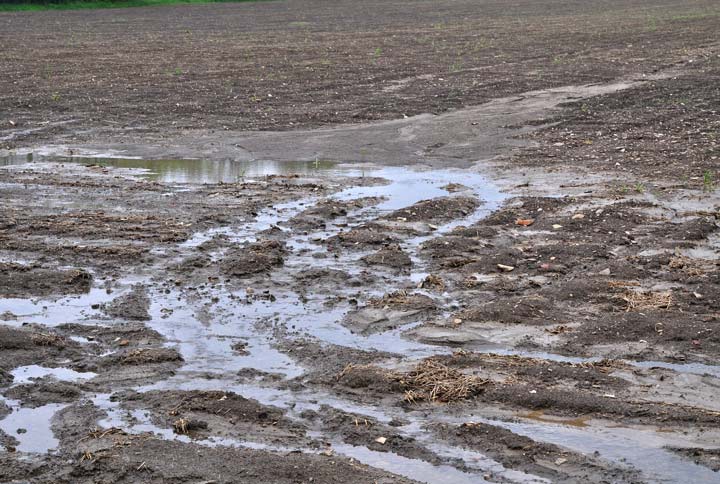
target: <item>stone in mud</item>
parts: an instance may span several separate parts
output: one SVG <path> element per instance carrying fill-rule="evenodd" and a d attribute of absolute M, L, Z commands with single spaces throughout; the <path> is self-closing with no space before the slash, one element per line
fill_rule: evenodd
<path fill-rule="evenodd" d="M 268 271 L 275 267 L 282 266 L 284 262 L 284 257 L 286 249 L 283 243 L 275 240 L 264 240 L 239 248 L 231 249 L 226 256 L 221 265 L 222 271 L 229 276 L 240 277 L 245 277 L 254 274 Z"/>
<path fill-rule="evenodd" d="M 473 197 L 452 196 L 420 201 L 409 207 L 394 211 L 382 218 L 393 221 L 414 222 L 443 222 L 465 217 L 471 214 L 481 203 Z"/>
<path fill-rule="evenodd" d="M 103 305 L 103 310 L 109 317 L 125 320 L 129 320 L 146 321 L 151 319 L 149 312 L 150 300 L 143 286 L 138 285 L 133 287 L 129 293 L 118 297 L 109 303 Z"/>
<path fill-rule="evenodd" d="M 363 257 L 362 260 L 369 265 L 376 265 L 385 266 L 398 269 L 410 267 L 413 263 L 407 253 L 402 250 L 398 244 L 391 244 L 370 255 Z"/>
<path fill-rule="evenodd" d="M 53 295 L 78 294 L 85 293 L 89 291 L 92 280 L 91 274 L 82 269 L 61 270 L 44 268 L 37 264 L 27 265 L 12 263 L 0 263 L 0 297 L 35 297 Z"/>

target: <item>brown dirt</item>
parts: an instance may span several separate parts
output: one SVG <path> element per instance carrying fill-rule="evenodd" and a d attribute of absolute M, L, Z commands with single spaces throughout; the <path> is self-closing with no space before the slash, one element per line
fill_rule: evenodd
<path fill-rule="evenodd" d="M 613 459 L 590 455 L 547 442 L 554 431 L 523 436 L 502 428 L 511 422 L 574 428 L 593 446 L 595 435 L 636 428 L 683 458 L 671 480 L 691 481 L 704 467 L 717 470 L 717 360 L 720 355 L 720 281 L 718 260 L 720 216 L 718 8 L 712 0 L 503 1 L 499 0 L 326 2 L 303 0 L 134 9 L 0 14 L 0 67 L 6 81 L 0 99 L 0 148 L 37 150 L 49 143 L 70 156 L 90 147 L 173 158 L 185 154 L 218 161 L 263 159 L 246 137 L 287 159 L 316 160 L 306 172 L 238 178 L 226 183 L 163 182 L 161 176 L 60 159 L 0 168 L 0 297 L 27 300 L 0 313 L 0 384 L 2 396 L 20 403 L 0 403 L 0 416 L 53 403 L 68 404 L 49 424 L 59 442 L 54 454 L 15 452 L 23 437 L 0 431 L 0 481 L 41 483 L 142 482 L 412 482 L 381 468 L 388 461 L 409 472 L 421 464 L 445 465 L 501 483 L 509 479 L 500 471 L 474 468 L 459 450 L 480 452 L 504 466 L 559 482 L 655 482 L 651 462 Z M 347 187 L 368 187 L 393 182 L 364 174 L 385 165 L 465 169 L 484 176 L 508 197 L 499 205 L 469 194 L 463 174 L 444 188 L 449 194 L 387 213 L 376 209 L 380 196 L 338 201 L 329 196 Z M 26 364 L 97 372 L 98 377 L 75 383 L 42 378 L 16 386 L 10 371 Z M 303 211 L 251 236 L 259 242 L 238 243 L 231 235 L 273 208 L 296 200 Z M 347 150 L 329 150 L 364 173 L 343 178 L 321 167 L 333 141 Z M 378 455 L 371 468 L 332 449 L 341 442 Z M 441 226 L 486 208 L 488 215 L 446 232 Z M 207 444 L 213 439 L 262 447 L 250 449 Z M 210 235 L 198 246 L 181 245 L 202 231 Z M 164 437 L 142 428 L 144 419 L 159 428 Z M 553 361 L 548 354 L 594 359 Z M 660 368 L 658 362 L 708 364 Z M 118 428 L 95 428 L 108 416 Z M 416 248 L 413 235 L 428 237 Z"/>
<path fill-rule="evenodd" d="M 137 320 L 142 321 L 151 319 L 148 312 L 150 301 L 144 289 L 140 285 L 128 293 L 113 300 L 102 308 L 105 313 L 112 318 L 123 320 Z"/>
<path fill-rule="evenodd" d="M 87 271 L 79 269 L 69 270 L 55 270 L 44 268 L 39 265 L 25 265 L 9 263 L 0 263 L 0 295 L 8 297 L 27 295 L 38 296 L 76 294 L 87 292 L 91 286 L 92 276 Z"/>
<path fill-rule="evenodd" d="M 283 264 L 283 257 L 285 250 L 283 244 L 273 240 L 268 240 L 254 243 L 242 248 L 232 249 L 226 256 L 222 264 L 222 269 L 225 274 L 235 277 L 244 277 L 254 274 L 268 271 Z"/>
<path fill-rule="evenodd" d="M 367 256 L 363 257 L 363 259 L 368 265 L 385 266 L 397 269 L 409 268 L 412 264 L 412 262 L 409 255 L 401 249 L 399 245 L 395 244 L 391 244 Z"/>
<path fill-rule="evenodd" d="M 437 223 L 462 218 L 472 213 L 478 205 L 478 199 L 470 197 L 456 197 L 447 197 L 421 201 L 409 207 L 391 212 L 385 218 L 392 221 L 411 222 L 421 221 L 426 222 Z"/>
<path fill-rule="evenodd" d="M 86 138 L 121 129 L 133 134 L 195 128 L 228 129 L 268 129 L 394 118 L 426 112 L 439 112 L 541 87 L 609 80 L 630 72 L 648 71 L 685 60 L 688 52 L 705 47 L 716 29 L 716 4 L 706 0 L 680 2 L 673 0 L 620 2 L 589 6 L 581 1 L 553 5 L 485 0 L 481 7 L 469 0 L 440 5 L 426 0 L 409 9 L 401 2 L 376 1 L 361 4 L 346 0 L 328 10 L 324 2 L 309 0 L 299 4 L 221 5 L 113 11 L 111 23 L 105 11 L 3 14 L 3 58 L 8 87 L 0 99 L 0 111 L 13 113 L 14 126 L 5 121 L 2 134 L 28 129 L 42 129 L 14 138 L 12 144 L 67 135 Z M 97 126 L 99 132 L 80 132 L 76 126 Z M 672 101 L 658 106 L 673 108 Z"/>

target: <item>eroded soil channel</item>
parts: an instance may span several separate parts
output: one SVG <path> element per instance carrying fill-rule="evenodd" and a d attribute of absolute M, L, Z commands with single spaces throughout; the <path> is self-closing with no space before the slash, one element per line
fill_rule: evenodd
<path fill-rule="evenodd" d="M 298 162 L 170 160 L 150 161 L 87 151 L 84 158 L 60 156 L 51 150 L 43 155 L 13 154 L 0 163 L 3 214 L 0 241 L 0 440 L 3 478 L 95 483 L 111 476 L 114 482 L 468 482 L 717 482 L 720 406 L 714 397 L 720 384 L 715 340 L 708 336 L 717 320 L 692 314 L 692 305 L 717 300 L 717 225 L 683 194 L 671 199 L 638 192 L 622 201 L 596 189 L 609 181 L 597 178 L 559 189 L 563 173 L 508 182 L 485 162 L 459 168 L 340 163 L 319 160 Z M 678 230 L 679 249 L 653 235 L 662 216 Z M 661 318 L 677 307 L 684 330 L 692 332 L 688 348 L 678 346 L 687 336 Z M 411 122 L 396 129 L 408 134 L 418 127 Z M 445 122 L 460 123 L 463 115 L 452 114 Z"/>

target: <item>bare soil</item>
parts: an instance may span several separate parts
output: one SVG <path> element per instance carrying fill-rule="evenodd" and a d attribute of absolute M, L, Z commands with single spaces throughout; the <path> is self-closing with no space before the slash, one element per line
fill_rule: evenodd
<path fill-rule="evenodd" d="M 4 79 L 0 101 L 0 481 L 13 483 L 410 482 L 714 482 L 718 479 L 720 354 L 720 52 L 717 38 L 719 7 L 709 0 L 505 1 L 322 1 L 306 0 L 111 10 L 0 14 L 0 68 Z"/>

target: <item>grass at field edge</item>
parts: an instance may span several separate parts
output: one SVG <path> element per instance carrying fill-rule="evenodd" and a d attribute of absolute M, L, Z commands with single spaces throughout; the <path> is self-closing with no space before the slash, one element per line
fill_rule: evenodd
<path fill-rule="evenodd" d="M 0 4 L 0 12 L 25 11 L 64 10 L 119 8 L 191 4 L 226 3 L 242 3 L 262 1 L 269 1 L 267 0 L 130 0 L 114 1 L 100 0 L 78 1 L 69 0 L 61 3 L 31 3 L 9 4 Z"/>

